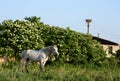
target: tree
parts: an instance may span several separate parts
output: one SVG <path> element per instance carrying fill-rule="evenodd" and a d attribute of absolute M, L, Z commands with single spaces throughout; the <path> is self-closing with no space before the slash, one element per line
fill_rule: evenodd
<path fill-rule="evenodd" d="M 33 16 L 31 17 L 25 17 L 25 20 L 27 20 L 31 22 L 34 22 L 39 23 L 40 21 L 40 17 Z"/>
<path fill-rule="evenodd" d="M 116 56 L 120 61 L 120 49 L 116 51 Z"/>
<path fill-rule="evenodd" d="M 2 25 L 1 29 L 5 30 L 3 31 L 5 32 L 1 35 L 0 36 L 1 36 L 0 40 L 2 43 L 0 45 L 3 50 L 1 51 L 7 52 L 3 54 L 4 56 L 4 54 L 8 56 L 13 56 L 17 57 L 15 58 L 20 57 L 21 51 L 27 49 L 39 49 L 43 47 L 44 45 L 44 43 L 42 39 L 41 38 L 40 31 L 36 28 L 38 27 L 36 23 L 35 24 L 29 21 L 21 21 L 17 20 L 13 22 L 10 20 L 6 21 L 2 22 L 1 26 Z M 8 50 L 12 50 L 12 52 L 6 51 Z"/>
<path fill-rule="evenodd" d="M 57 45 L 59 50 L 60 55 L 58 59 L 57 60 L 61 62 L 68 62 L 76 64 L 83 63 L 94 62 L 98 62 L 105 58 L 105 53 L 103 50 L 103 49 L 97 41 L 93 40 L 91 35 L 87 35 L 74 31 L 69 28 L 64 29 L 57 26 L 51 26 L 40 22 L 40 17 L 33 16 L 31 17 L 26 17 L 25 20 L 17 20 L 13 21 L 11 20 L 7 20 L 3 21 L 0 25 L 0 30 L 4 31 L 4 33 L 2 34 L 0 34 L 0 42 L 3 42 L 1 43 L 0 44 L 0 52 L 1 52 L 3 56 L 15 56 L 16 58 L 20 57 L 21 53 L 22 50 L 31 49 L 39 49 L 43 47 L 53 45 Z"/>

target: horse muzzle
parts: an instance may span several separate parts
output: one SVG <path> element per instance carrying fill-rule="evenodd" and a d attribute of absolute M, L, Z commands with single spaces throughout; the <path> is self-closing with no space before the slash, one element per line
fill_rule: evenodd
<path fill-rule="evenodd" d="M 55 56 L 57 59 L 59 57 L 59 53 L 56 53 Z"/>

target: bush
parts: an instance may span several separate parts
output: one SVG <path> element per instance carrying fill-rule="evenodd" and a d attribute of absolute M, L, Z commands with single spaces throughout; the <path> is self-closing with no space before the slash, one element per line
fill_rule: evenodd
<path fill-rule="evenodd" d="M 32 17 L 26 17 L 25 20 L 17 20 L 13 21 L 11 20 L 7 20 L 3 21 L 0 25 L 0 31 L 2 31 L 5 33 L 0 33 L 0 42 L 3 42 L 1 43 L 0 44 L 0 50 L 2 54 L 2 56 L 8 55 L 11 56 L 15 56 L 16 58 L 20 58 L 20 55 L 22 50 L 31 49 L 39 49 L 43 47 L 52 45 L 56 44 L 58 46 L 60 54 L 59 58 L 57 59 L 55 59 L 62 63 L 67 62 L 69 62 L 74 64 L 78 64 L 80 63 L 84 64 L 88 62 L 92 62 L 96 63 L 97 62 L 101 62 L 105 57 L 105 53 L 99 43 L 94 40 L 92 40 L 92 36 L 91 35 L 87 35 L 74 31 L 70 30 L 70 28 L 69 27 L 65 29 L 59 27 L 46 25 L 42 22 L 40 22 L 40 18 L 38 16 L 38 18 L 34 16 Z"/>
<path fill-rule="evenodd" d="M 116 56 L 119 60 L 120 59 L 120 49 L 116 51 Z"/>

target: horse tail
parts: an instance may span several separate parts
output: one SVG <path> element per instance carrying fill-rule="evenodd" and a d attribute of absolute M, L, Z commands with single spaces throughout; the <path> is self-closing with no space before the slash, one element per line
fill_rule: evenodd
<path fill-rule="evenodd" d="M 22 69 L 22 73 L 23 71 L 23 70 L 25 63 L 25 56 L 27 51 L 25 50 L 23 51 L 22 52 L 21 59 L 21 63 L 20 64 L 22 65 L 20 65 Z"/>

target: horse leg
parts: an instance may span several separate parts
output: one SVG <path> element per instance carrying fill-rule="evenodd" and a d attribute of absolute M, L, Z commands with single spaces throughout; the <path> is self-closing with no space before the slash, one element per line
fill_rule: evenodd
<path fill-rule="evenodd" d="M 40 61 L 40 68 L 43 72 L 43 65 Z"/>
<path fill-rule="evenodd" d="M 44 61 L 41 61 L 40 64 L 40 68 L 43 72 L 44 70 Z"/>
<path fill-rule="evenodd" d="M 22 73 L 23 71 L 23 70 L 25 63 L 25 59 L 23 57 L 21 60 L 21 65 L 20 65 L 22 69 Z"/>
<path fill-rule="evenodd" d="M 26 65 L 25 66 L 27 73 L 29 73 L 28 68 L 29 58 L 27 58 L 26 61 Z"/>
<path fill-rule="evenodd" d="M 46 62 L 45 60 L 43 63 L 43 68 L 45 66 Z"/>

